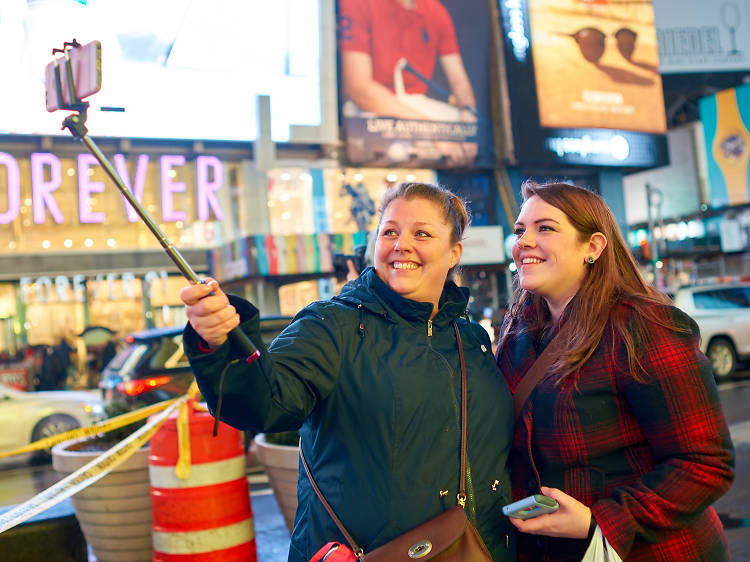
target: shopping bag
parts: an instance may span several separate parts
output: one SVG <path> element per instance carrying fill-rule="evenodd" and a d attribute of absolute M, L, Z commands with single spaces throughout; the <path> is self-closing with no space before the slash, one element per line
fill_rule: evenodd
<path fill-rule="evenodd" d="M 597 526 L 590 544 L 582 558 L 582 562 L 622 562 L 621 558 L 603 535 L 601 529 Z"/>

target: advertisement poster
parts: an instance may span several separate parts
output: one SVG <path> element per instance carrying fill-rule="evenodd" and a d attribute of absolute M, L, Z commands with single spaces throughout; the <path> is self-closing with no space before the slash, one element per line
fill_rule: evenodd
<path fill-rule="evenodd" d="M 745 85 L 726 90 L 699 100 L 699 112 L 704 131 L 709 183 L 710 205 L 714 208 L 745 204 L 749 202 L 750 185 L 748 181 L 748 163 L 750 159 L 750 85 Z"/>
<path fill-rule="evenodd" d="M 1 0 L 0 5 L 0 74 L 6 87 L 0 89 L 0 134 L 33 134 L 71 136 L 60 128 L 64 114 L 45 111 L 45 66 L 53 60 L 52 51 L 75 38 L 83 45 L 95 40 L 101 41 L 101 91 L 92 96 L 87 125 L 93 136 L 248 141 L 257 137 L 257 95 L 271 96 L 271 137 L 276 142 L 289 142 L 292 125 L 319 126 L 324 117 L 321 110 L 320 55 L 321 36 L 320 2 L 315 0 L 279 0 L 263 2 L 169 0 L 161 2 L 147 0 Z"/>
<path fill-rule="evenodd" d="M 653 9 L 650 2 L 611 0 L 594 4 L 583 0 L 529 0 L 529 12 L 540 122 L 543 128 L 595 128 L 618 129 L 654 133 L 665 133 L 666 122 Z"/>
<path fill-rule="evenodd" d="M 739 71 L 750 69 L 750 0 L 718 0 L 714 2 L 693 1 L 686 10 L 685 0 L 659 0 L 654 3 L 655 21 L 657 30 L 659 47 L 659 67 L 662 74 Z"/>
<path fill-rule="evenodd" d="M 666 121 L 651 1 L 647 0 L 498 0 L 501 53 L 501 119 L 507 123 L 501 145 L 504 158 L 512 165 L 574 165 L 646 168 L 664 165 L 668 162 L 666 143 Z"/>
<path fill-rule="evenodd" d="M 380 167 L 426 167 L 444 169 L 489 168 L 494 160 L 489 94 L 490 42 L 489 8 L 486 0 L 338 0 L 338 37 L 341 116 L 349 165 Z"/>

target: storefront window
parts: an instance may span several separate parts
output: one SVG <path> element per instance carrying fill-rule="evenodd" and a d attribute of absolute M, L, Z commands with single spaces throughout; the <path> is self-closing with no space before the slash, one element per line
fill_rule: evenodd
<path fill-rule="evenodd" d="M 325 185 L 326 195 L 325 199 L 328 213 L 328 231 L 335 233 L 346 233 L 371 230 L 377 226 L 377 212 L 380 200 L 388 188 L 403 181 L 413 181 L 434 183 L 437 178 L 433 170 L 398 170 L 369 168 L 371 169 L 347 169 L 343 171 L 327 170 Z"/>
<path fill-rule="evenodd" d="M 285 169 L 283 170 L 273 170 L 268 173 L 268 210 L 270 222 L 270 230 L 272 234 L 309 234 L 315 232 L 313 217 L 313 177 L 307 170 L 299 169 Z"/>
<path fill-rule="evenodd" d="M 268 172 L 268 203 L 271 234 L 310 234 L 318 232 L 341 233 L 350 233 L 370 230 L 376 226 L 379 201 L 389 186 L 404 181 L 435 182 L 435 172 L 431 170 L 348 169 L 306 170 L 302 169 L 279 169 Z"/>

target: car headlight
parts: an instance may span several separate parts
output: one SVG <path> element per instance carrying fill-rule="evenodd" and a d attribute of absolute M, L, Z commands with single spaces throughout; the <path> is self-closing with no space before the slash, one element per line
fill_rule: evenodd
<path fill-rule="evenodd" d="M 104 413 L 104 408 L 102 404 L 97 404 L 81 403 L 80 405 L 84 411 L 88 414 L 95 416 L 103 416 L 105 412 Z"/>

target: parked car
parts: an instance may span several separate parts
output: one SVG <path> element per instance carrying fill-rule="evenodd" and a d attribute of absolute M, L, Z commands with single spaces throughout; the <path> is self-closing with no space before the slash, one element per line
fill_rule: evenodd
<path fill-rule="evenodd" d="M 125 345 L 104 368 L 99 384 L 106 401 L 125 400 L 132 404 L 139 402 L 150 404 L 178 396 L 185 393 L 193 379 L 193 374 L 182 346 L 183 326 L 156 328 L 130 334 L 124 338 Z M 261 334 L 266 346 L 289 324 L 292 318 L 284 316 L 261 317 Z"/>
<path fill-rule="evenodd" d="M 695 319 L 700 329 L 701 337 L 701 348 L 711 361 L 716 379 L 729 377 L 735 370 L 738 360 L 750 360 L 750 283 L 732 283 L 683 287 L 676 290 L 674 297 L 674 304 Z"/>
<path fill-rule="evenodd" d="M 104 401 L 96 394 L 89 391 L 48 391 L 26 392 L 0 384 L 0 452 L 7 452 L 52 435 L 77 428 L 91 425 L 104 417 Z M 49 455 L 45 450 L 34 455 L 39 458 Z"/>

